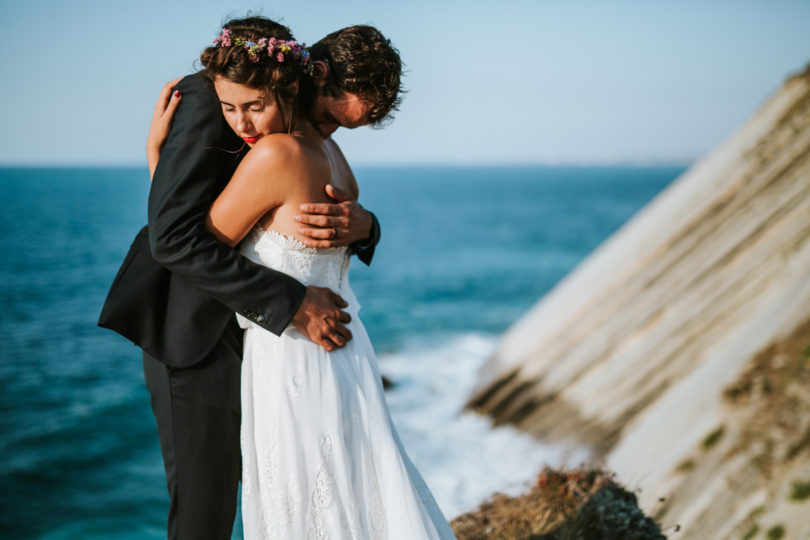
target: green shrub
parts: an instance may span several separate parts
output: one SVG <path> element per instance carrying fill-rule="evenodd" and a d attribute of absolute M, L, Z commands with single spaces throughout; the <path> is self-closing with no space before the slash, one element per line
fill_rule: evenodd
<path fill-rule="evenodd" d="M 716 429 L 707 435 L 703 440 L 701 444 L 704 450 L 708 450 L 716 444 L 721 439 L 724 434 L 725 430 L 725 426 L 721 426 Z"/>
<path fill-rule="evenodd" d="M 743 535 L 742 540 L 750 540 L 754 538 L 757 534 L 759 532 L 759 528 L 758 524 L 754 524 L 746 531 L 747 532 Z"/>
<path fill-rule="evenodd" d="M 777 525 L 772 527 L 767 531 L 766 536 L 768 540 L 780 540 L 784 537 L 786 532 L 784 527 L 781 525 Z"/>
<path fill-rule="evenodd" d="M 810 481 L 794 481 L 791 490 L 790 499 L 794 501 L 802 501 L 806 499 L 810 498 Z"/>

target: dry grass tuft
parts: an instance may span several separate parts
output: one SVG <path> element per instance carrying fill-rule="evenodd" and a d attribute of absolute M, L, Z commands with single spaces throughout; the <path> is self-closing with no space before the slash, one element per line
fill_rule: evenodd
<path fill-rule="evenodd" d="M 479 506 L 478 510 L 464 514 L 454 519 L 451 525 L 459 540 L 563 540 L 583 538 L 626 539 L 663 539 L 659 528 L 638 509 L 635 496 L 618 486 L 611 475 L 599 469 L 559 470 L 545 468 L 538 476 L 537 480 L 528 493 L 515 497 L 498 494 Z"/>

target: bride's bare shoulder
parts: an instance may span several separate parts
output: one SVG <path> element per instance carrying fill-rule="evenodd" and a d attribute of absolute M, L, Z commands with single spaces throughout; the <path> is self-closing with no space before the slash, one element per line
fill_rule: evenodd
<path fill-rule="evenodd" d="M 257 186 L 261 189 L 272 189 L 277 190 L 289 184 L 294 184 L 308 169 L 308 163 L 311 159 L 310 152 L 306 145 L 297 137 L 284 133 L 265 135 L 257 141 L 247 153 L 240 164 L 237 174 L 241 180 Z"/>
<path fill-rule="evenodd" d="M 262 137 L 252 146 L 240 163 L 226 190 L 247 193 L 256 201 L 262 201 L 268 208 L 282 204 L 294 189 L 306 165 L 306 150 L 296 137 L 286 134 L 271 134 Z"/>
<path fill-rule="evenodd" d="M 261 137 L 253 146 L 247 154 L 245 159 L 250 157 L 255 161 L 260 161 L 265 165 L 287 165 L 292 161 L 299 160 L 304 157 L 307 149 L 305 145 L 300 138 L 290 134 L 282 133 L 275 133 Z"/>

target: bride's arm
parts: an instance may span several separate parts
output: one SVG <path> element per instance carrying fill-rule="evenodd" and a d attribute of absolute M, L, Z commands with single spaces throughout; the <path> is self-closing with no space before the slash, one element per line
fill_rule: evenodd
<path fill-rule="evenodd" d="M 297 143 L 286 134 L 263 136 L 245 156 L 225 188 L 212 205 L 206 217 L 206 226 L 221 242 L 234 246 L 240 242 L 263 216 L 283 203 L 287 195 L 296 170 L 296 158 L 300 157 Z"/>
<path fill-rule="evenodd" d="M 163 145 L 168 137 L 175 111 L 179 103 L 181 96 L 179 91 L 173 89 L 182 78 L 180 77 L 166 83 L 163 87 L 155 105 L 152 119 L 147 140 L 146 150 L 151 182 L 160 156 Z"/>

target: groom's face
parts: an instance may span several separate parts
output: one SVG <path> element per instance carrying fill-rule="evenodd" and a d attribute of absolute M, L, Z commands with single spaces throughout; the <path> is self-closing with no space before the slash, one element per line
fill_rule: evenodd
<path fill-rule="evenodd" d="M 366 115 L 369 106 L 359 95 L 349 92 L 343 92 L 335 97 L 327 94 L 316 97 L 312 105 L 310 116 L 313 123 L 324 138 L 329 137 L 339 126 L 350 129 L 369 124 Z"/>

